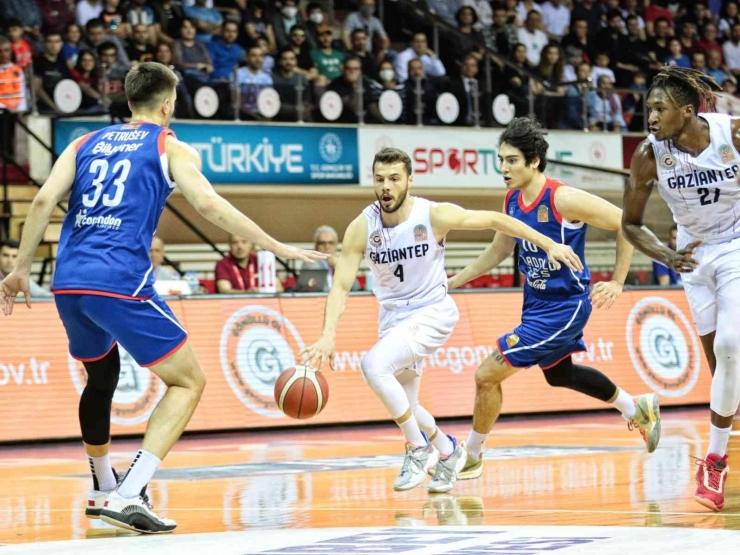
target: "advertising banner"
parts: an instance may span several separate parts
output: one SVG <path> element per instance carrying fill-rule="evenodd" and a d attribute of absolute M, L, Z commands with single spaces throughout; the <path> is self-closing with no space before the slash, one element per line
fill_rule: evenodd
<path fill-rule="evenodd" d="M 330 388 L 329 403 L 321 414 L 304 422 L 284 417 L 273 399 L 274 382 L 282 371 L 300 362 L 299 353 L 318 339 L 322 326 L 325 297 L 169 299 L 168 303 L 187 331 L 208 380 L 204 394 L 187 430 L 212 430 L 389 420 L 384 407 L 364 381 L 361 371 L 361 359 L 377 340 L 378 303 L 371 296 L 351 296 L 336 339 L 336 372 L 323 369 Z M 653 391 L 660 394 L 663 405 L 709 403 L 710 376 L 683 291 L 626 291 L 610 310 L 594 310 L 584 336 L 588 351 L 574 355 L 574 361 L 598 368 L 632 395 Z M 11 318 L 3 320 L 0 349 L 0 441 L 79 437 L 78 402 L 86 381 L 84 365 L 68 356 L 67 340 L 53 302 L 37 302 L 31 311 L 19 304 Z M 515 327 L 520 319 L 522 294 L 518 292 L 485 292 L 453 295 L 462 316 L 448 342 L 422 363 L 421 404 L 436 417 L 458 417 L 471 415 L 475 392 L 474 371 L 491 352 L 497 338 Z M 141 367 L 121 348 L 121 372 L 112 410 L 113 435 L 144 432 L 147 419 L 167 388 L 151 373 Z M 536 367 L 521 371 L 504 383 L 504 413 L 523 413 L 607 408 L 605 404 L 572 391 L 548 386 L 541 371 Z"/>
<path fill-rule="evenodd" d="M 414 182 L 415 186 L 444 187 L 505 187 L 498 163 L 498 141 L 503 129 L 473 129 L 405 128 L 385 126 L 359 129 L 359 141 L 360 185 L 372 185 L 372 162 L 375 154 L 384 147 L 400 148 L 409 154 L 413 162 Z M 549 131 L 546 138 L 550 146 L 547 158 L 616 169 L 622 169 L 622 135 Z M 620 180 L 614 186 L 622 187 Z"/>
<path fill-rule="evenodd" d="M 359 180 L 357 153 L 357 130 L 353 128 L 294 126 L 254 125 L 234 123 L 191 123 L 173 122 L 171 126 L 178 138 L 197 149 L 202 157 L 204 174 L 213 184 L 357 184 Z M 109 122 L 90 120 L 61 120 L 55 123 L 54 149 L 59 155 L 69 143 L 76 138 L 106 126 Z"/>

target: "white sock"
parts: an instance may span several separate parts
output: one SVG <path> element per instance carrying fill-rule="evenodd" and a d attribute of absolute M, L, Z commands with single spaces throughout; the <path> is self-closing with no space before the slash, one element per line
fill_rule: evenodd
<path fill-rule="evenodd" d="M 413 414 L 410 418 L 403 423 L 398 424 L 407 442 L 409 442 L 419 447 L 427 445 L 427 441 L 425 440 Z"/>
<path fill-rule="evenodd" d="M 442 432 L 438 427 L 435 432 L 434 437 L 431 441 L 434 446 L 440 453 L 443 458 L 450 456 L 454 451 L 454 446 L 452 442 L 449 437 Z"/>
<path fill-rule="evenodd" d="M 118 488 L 118 494 L 127 499 L 135 498 L 139 496 L 142 489 L 146 486 L 153 476 L 161 462 L 161 460 L 151 453 L 145 450 L 139 450 L 133 462 L 120 486 Z"/>
<path fill-rule="evenodd" d="M 618 394 L 616 399 L 611 403 L 615 408 L 621 412 L 625 419 L 632 420 L 636 414 L 636 407 L 633 398 L 626 392 L 620 388 L 618 388 Z"/>
<path fill-rule="evenodd" d="M 487 438 L 488 434 L 482 434 L 475 431 L 471 429 L 466 445 L 467 449 L 468 456 L 473 459 L 477 459 L 480 455 L 485 442 Z"/>
<path fill-rule="evenodd" d="M 116 488 L 116 481 L 110 462 L 108 453 L 106 455 L 99 457 L 93 457 L 88 455 L 91 471 L 93 475 L 94 481 L 97 481 L 98 491 L 111 491 Z"/>
<path fill-rule="evenodd" d="M 719 428 L 710 423 L 710 437 L 708 453 L 713 453 L 722 457 L 726 454 L 732 428 L 731 426 L 727 428 Z"/>

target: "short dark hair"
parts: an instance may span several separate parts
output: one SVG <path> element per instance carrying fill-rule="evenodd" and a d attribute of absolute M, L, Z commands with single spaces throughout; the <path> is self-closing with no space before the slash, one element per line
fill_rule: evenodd
<path fill-rule="evenodd" d="M 174 72 L 167 67 L 157 62 L 144 62 L 128 72 L 125 81 L 125 93 L 132 106 L 144 108 L 153 108 L 155 103 L 161 100 L 163 95 L 170 94 L 177 85 L 178 79 Z"/>
<path fill-rule="evenodd" d="M 113 50 L 117 53 L 118 52 L 118 48 L 116 44 L 112 42 L 108 41 L 106 41 L 102 43 L 97 47 L 98 56 L 99 55 L 108 50 Z"/>
<path fill-rule="evenodd" d="M 251 45 L 247 50 L 247 55 L 249 55 L 250 54 L 252 50 L 259 50 L 260 54 L 262 54 L 262 47 L 261 47 L 255 43 L 256 44 Z"/>
<path fill-rule="evenodd" d="M 366 35 L 368 34 L 366 30 L 362 28 L 357 28 L 353 30 L 351 34 L 351 38 L 354 39 L 356 34 L 362 33 Z"/>
<path fill-rule="evenodd" d="M 225 31 L 227 25 L 232 24 L 236 26 L 238 31 L 239 27 L 239 23 L 235 22 L 237 21 L 229 20 L 225 20 L 223 23 L 222 32 Z M 197 25 L 196 28 L 197 30 Z"/>
<path fill-rule="evenodd" d="M 294 55 L 296 54 L 291 46 L 286 46 L 278 50 L 278 55 L 276 59 L 281 60 L 284 54 L 288 53 L 292 53 Z"/>
<path fill-rule="evenodd" d="M 656 24 L 663 22 L 670 26 L 670 21 L 665 17 L 659 17 L 655 19 L 654 24 L 656 26 L 658 25 Z"/>
<path fill-rule="evenodd" d="M 53 36 L 58 36 L 62 41 L 63 39 L 62 35 L 60 32 L 56 31 L 49 31 L 49 32 L 45 34 L 44 39 L 45 41 L 49 39 L 49 38 Z"/>
<path fill-rule="evenodd" d="M 472 6 L 464 5 L 459 8 L 455 14 L 455 19 L 458 24 L 461 24 L 461 16 L 464 11 L 469 10 L 472 12 L 473 19 L 472 23 L 474 24 L 478 23 L 479 19 L 478 15 L 475 9 Z"/>
<path fill-rule="evenodd" d="M 306 12 L 308 13 L 316 9 L 319 9 L 323 11 L 322 6 L 317 2 L 309 2 L 306 8 Z"/>
<path fill-rule="evenodd" d="M 105 29 L 105 25 L 101 19 L 97 18 L 92 18 L 94 19 L 90 19 L 85 25 L 85 28 L 87 32 L 94 28 L 101 28 Z"/>
<path fill-rule="evenodd" d="M 22 26 L 21 22 L 17 19 L 9 19 L 7 25 L 7 29 L 9 29 L 15 27 L 22 27 Z"/>
<path fill-rule="evenodd" d="M 372 166 L 373 172 L 374 172 L 376 163 L 388 164 L 403 163 L 407 176 L 411 176 L 412 172 L 412 165 L 411 160 L 408 154 L 400 149 L 387 147 L 382 149 L 375 155 Z"/>
<path fill-rule="evenodd" d="M 543 173 L 546 168 L 547 162 L 546 158 L 549 145 L 545 138 L 545 132 L 537 120 L 525 117 L 514 118 L 500 137 L 499 142 L 499 147 L 505 143 L 521 151 L 528 165 L 538 158 L 539 160 L 538 170 Z"/>
<path fill-rule="evenodd" d="M 2 240 L 4 241 L 0 241 L 0 248 L 1 250 L 4 246 L 5 247 L 12 249 L 19 249 L 20 245 L 19 246 L 19 242 L 12 240 Z"/>

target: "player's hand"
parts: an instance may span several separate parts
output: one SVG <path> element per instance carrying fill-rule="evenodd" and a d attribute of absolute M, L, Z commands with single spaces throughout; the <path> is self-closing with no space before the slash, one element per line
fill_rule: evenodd
<path fill-rule="evenodd" d="M 698 265 L 698 261 L 693 258 L 694 251 L 701 245 L 702 241 L 696 241 L 691 243 L 684 248 L 676 252 L 672 252 L 667 261 L 670 268 L 679 273 L 689 273 L 696 269 Z"/>
<path fill-rule="evenodd" d="M 609 309 L 617 298 L 621 293 L 623 289 L 623 285 L 614 280 L 607 282 L 599 282 L 596 284 L 591 292 L 590 297 L 593 305 L 597 308 L 604 308 Z"/>
<path fill-rule="evenodd" d="M 558 243 L 555 243 L 546 251 L 550 262 L 553 263 L 558 271 L 561 267 L 560 262 L 564 263 L 567 267 L 576 272 L 583 272 L 583 266 L 581 260 L 569 246 Z"/>
<path fill-rule="evenodd" d="M 30 282 L 30 277 L 26 274 L 18 272 L 14 270 L 0 283 L 0 301 L 4 315 L 8 316 L 12 314 L 16 296 L 21 292 L 24 296 L 27 307 L 31 309 Z"/>
<path fill-rule="evenodd" d="M 320 339 L 313 345 L 305 349 L 301 354 L 304 363 L 314 369 L 320 371 L 325 361 L 328 361 L 331 369 L 335 370 L 334 364 L 335 356 L 335 343 L 333 337 L 322 335 Z"/>
<path fill-rule="evenodd" d="M 306 250 L 280 243 L 278 243 L 275 247 L 271 249 L 274 254 L 280 258 L 301 260 L 305 262 L 313 262 L 328 259 L 330 255 L 310 250 Z"/>

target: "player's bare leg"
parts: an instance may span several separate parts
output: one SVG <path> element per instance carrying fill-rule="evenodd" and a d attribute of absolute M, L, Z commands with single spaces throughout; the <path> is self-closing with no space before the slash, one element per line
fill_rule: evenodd
<path fill-rule="evenodd" d="M 163 533 L 172 531 L 177 526 L 173 520 L 160 517 L 155 514 L 148 502 L 140 493 L 152 477 L 158 466 L 180 436 L 191 417 L 199 401 L 205 386 L 205 378 L 191 345 L 187 341 L 179 350 L 162 362 L 150 368 L 169 388 L 153 412 L 148 423 L 142 448 L 137 454 L 129 470 L 116 491 L 109 496 L 101 513 L 101 519 L 110 524 L 129 529 L 149 533 Z"/>
<path fill-rule="evenodd" d="M 519 370 L 509 365 L 499 351 L 495 349 L 491 355 L 485 359 L 475 373 L 476 393 L 473 420 L 473 428 L 467 441 L 468 458 L 466 463 L 458 475 L 458 479 L 465 480 L 479 477 L 482 472 L 482 456 L 481 452 L 486 438 L 500 414 L 503 403 L 501 383 Z"/>

